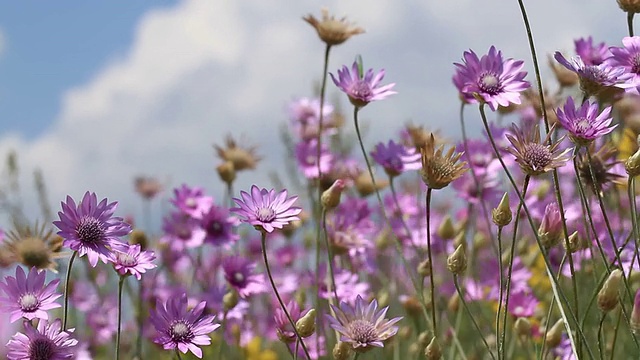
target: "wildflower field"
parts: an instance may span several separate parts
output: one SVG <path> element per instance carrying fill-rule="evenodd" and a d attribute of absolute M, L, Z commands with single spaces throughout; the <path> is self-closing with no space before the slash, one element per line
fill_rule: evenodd
<path fill-rule="evenodd" d="M 519 59 L 497 47 L 461 49 L 459 61 L 450 65 L 451 87 L 458 91 L 459 107 L 450 110 L 450 119 L 458 118 L 459 134 L 454 140 L 416 119 L 389 130 L 369 148 L 363 140 L 375 123 L 376 105 L 404 95 L 385 69 L 369 68 L 367 54 L 354 54 L 352 62 L 335 66 L 331 55 L 365 33 L 364 26 L 325 10 L 303 16 L 300 25 L 318 45 L 320 79 L 313 94 L 302 94 L 287 105 L 280 139 L 288 153 L 281 169 L 260 168 L 264 149 L 241 136 L 253 137 L 248 128 L 213 146 L 217 159 L 211 181 L 222 185 L 223 194 L 210 194 L 204 185 L 183 183 L 175 187 L 153 177 L 137 176 L 132 184 L 138 198 L 108 199 L 87 188 L 82 196 L 57 199 L 51 207 L 42 175 L 36 176 L 36 190 L 44 220 L 21 210 L 18 181 L 19 156 L 11 152 L 6 163 L 7 186 L 0 189 L 0 203 L 8 221 L 0 225 L 0 266 L 7 276 L 0 279 L 0 333 L 10 330 L 0 354 L 11 360 L 113 359 L 225 359 L 229 360 L 324 359 L 431 359 L 640 359 L 640 260 L 636 178 L 640 173 L 640 36 L 634 36 L 634 14 L 640 13 L 640 0 L 611 0 L 602 6 L 618 6 L 627 17 L 628 35 L 613 43 L 598 42 L 594 33 L 575 39 L 573 51 L 536 48 L 524 1 L 518 0 L 522 38 L 532 57 Z M 126 202 L 141 202 L 145 211 L 138 217 L 127 217 L 118 206 Z M 237 179 L 268 171 L 269 181 L 240 187 Z M 467 123 L 482 124 L 482 133 L 470 136 Z M 152 219 L 151 207 L 161 207 L 162 219 Z M 551 71 L 553 78 L 542 79 L 541 66 Z"/>

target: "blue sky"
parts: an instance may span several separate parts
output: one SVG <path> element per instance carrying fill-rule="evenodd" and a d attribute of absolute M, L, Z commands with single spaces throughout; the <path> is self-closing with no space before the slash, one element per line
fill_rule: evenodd
<path fill-rule="evenodd" d="M 236 189 L 248 189 L 252 183 L 270 187 L 267 171 L 281 168 L 286 153 L 278 141 L 278 128 L 286 122 L 286 103 L 296 97 L 309 96 L 321 72 L 323 48 L 313 29 L 300 18 L 309 13 L 318 16 L 323 5 L 340 17 L 345 15 L 367 30 L 331 51 L 330 72 L 352 62 L 355 54 L 362 54 L 366 67 L 386 68 L 386 81 L 395 82 L 398 95 L 363 109 L 360 119 L 368 126 L 367 146 L 387 140 L 409 120 L 454 138 L 458 137 L 458 96 L 450 81 L 454 65 L 468 48 L 482 54 L 493 44 L 507 56 L 524 60 L 527 70 L 533 69 L 516 0 L 485 0 L 480 7 L 477 0 L 428 1 L 355 0 L 299 1 L 283 0 L 241 1 L 140 1 L 4 2 L 0 4 L 0 30 L 4 45 L 0 50 L 0 156 L 17 149 L 26 190 L 32 182 L 30 175 L 35 168 L 42 169 L 49 188 L 50 202 L 55 205 L 68 194 L 78 198 L 88 189 L 113 200 L 128 199 L 121 205 L 122 213 L 138 213 L 139 203 L 133 200 L 132 178 L 141 174 L 156 176 L 172 187 L 185 183 L 204 186 L 218 199 L 223 190 L 213 169 L 218 163 L 211 144 L 221 143 L 228 132 L 258 147 L 263 159 L 256 174 L 240 174 Z M 593 35 L 596 40 L 618 45 L 626 32 L 625 16 L 612 0 L 534 0 L 526 1 L 542 66 L 547 81 L 546 55 L 560 49 L 571 54 L 574 38 Z M 478 115 L 469 108 L 468 117 L 472 133 L 480 130 Z M 24 200 L 34 208 L 36 203 L 31 192 L 25 191 Z M 329 84 L 329 93 L 341 97 L 335 87 Z"/>
<path fill-rule="evenodd" d="M 70 87 L 87 81 L 110 59 L 122 56 L 130 45 L 134 30 L 142 14 L 152 8 L 171 5 L 176 1 L 160 0 L 156 1 L 76 1 L 68 2 L 34 1 L 4 2 L 0 3 L 0 28 L 4 39 L 3 50 L 0 56 L 0 132 L 19 131 L 30 139 L 43 133 L 54 119 L 59 110 L 61 93 Z"/>

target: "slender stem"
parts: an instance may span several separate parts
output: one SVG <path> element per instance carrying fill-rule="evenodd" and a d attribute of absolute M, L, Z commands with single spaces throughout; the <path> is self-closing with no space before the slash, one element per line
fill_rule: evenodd
<path fill-rule="evenodd" d="M 633 21 L 635 13 L 633 12 L 628 12 L 627 15 L 627 22 L 629 34 L 630 37 L 634 37 Z"/>
<path fill-rule="evenodd" d="M 63 321 L 63 326 L 62 328 L 65 332 L 67 328 L 68 312 L 68 305 L 69 295 L 70 281 L 72 266 L 75 259 L 77 255 L 77 251 L 74 251 L 69 261 L 66 276 L 65 282 L 64 297 Z"/>
<path fill-rule="evenodd" d="M 546 327 L 550 323 L 554 305 L 557 300 L 555 296 L 552 296 L 552 297 L 549 308 L 547 314 L 545 322 L 544 323 Z M 540 354 L 541 355 L 540 359 L 542 359 L 542 355 L 545 353 L 546 341 L 542 341 L 542 346 Z M 560 263 L 559 269 L 561 270 L 563 268 L 565 261 L 567 257 L 565 252 L 565 254 Z M 559 278 L 561 274 L 559 270 L 558 277 Z"/>
<path fill-rule="evenodd" d="M 600 320 L 598 330 L 597 339 L 597 343 L 599 352 L 600 360 L 604 360 L 604 351 L 602 347 L 602 334 L 603 324 L 606 317 L 606 313 L 603 313 Z"/>
<path fill-rule="evenodd" d="M 433 264 L 431 247 L 430 224 L 430 220 L 432 189 L 428 187 L 426 194 L 426 223 L 427 245 L 427 249 L 429 264 L 430 293 L 431 301 L 431 311 L 433 330 L 433 336 L 437 338 L 437 329 L 436 314 L 437 308 L 435 300 L 435 287 L 433 269 Z"/>
<path fill-rule="evenodd" d="M 278 291 L 272 276 L 267 256 L 266 243 L 266 232 L 261 230 L 261 242 L 263 257 L 267 274 L 273 290 L 281 307 L 289 322 L 292 327 L 295 334 L 297 338 L 300 342 L 308 360 L 311 360 L 308 350 L 296 328 L 295 322 L 292 319 Z"/>
<path fill-rule="evenodd" d="M 477 323 L 464 298 L 464 294 L 460 288 L 458 281 L 458 276 L 454 274 L 453 276 L 454 280 L 454 284 L 458 293 L 461 302 L 463 306 L 467 312 L 474 326 L 481 338 L 487 350 L 493 359 L 495 360 L 496 358 L 493 353 L 484 336 L 482 331 Z"/>
<path fill-rule="evenodd" d="M 485 103 L 481 103 L 479 106 L 481 117 L 491 145 L 513 188 L 523 206 L 527 219 L 533 232 L 538 246 L 541 250 L 544 249 L 537 232 L 535 224 L 528 208 L 524 202 L 524 198 L 518 189 L 514 179 L 513 178 L 500 154 L 492 134 L 490 130 L 484 109 Z M 559 306 L 573 351 L 577 353 L 575 342 L 574 335 L 571 329 L 569 319 L 562 303 L 568 304 L 568 300 L 559 286 L 554 276 L 551 264 L 547 256 L 542 256 L 545 264 L 547 275 L 551 282 L 553 292 L 559 300 Z M 568 313 L 575 324 L 577 319 L 574 313 L 570 311 Z M 586 343 L 586 339 L 584 334 L 580 328 L 576 330 Z M 588 353 L 592 359 L 593 355 L 589 347 L 587 348 Z"/>
<path fill-rule="evenodd" d="M 356 352 L 353 358 L 353 360 L 357 360 L 360 354 L 361 353 Z"/>
<path fill-rule="evenodd" d="M 322 173 L 321 172 L 321 164 L 320 160 L 321 156 L 322 132 L 323 130 L 324 110 L 323 108 L 325 100 L 326 87 L 328 67 L 330 48 L 331 50 L 331 45 L 327 44 L 325 49 L 323 69 L 321 89 L 320 90 L 320 110 L 318 122 L 318 134 L 317 145 L 316 162 L 318 173 L 318 203 L 320 204 L 321 200 L 322 190 L 320 186 L 319 186 Z"/>
<path fill-rule="evenodd" d="M 182 358 L 178 349 L 178 348 L 175 349 L 175 353 L 176 355 L 178 360 L 182 360 Z"/>
<path fill-rule="evenodd" d="M 521 208 L 524 206 L 524 202 L 519 202 L 515 214 L 512 240 L 511 245 L 508 269 L 506 281 L 506 289 L 504 311 L 500 344 L 501 352 L 504 356 L 504 345 L 506 341 L 506 328 L 509 300 L 510 300 L 511 282 L 513 267 L 513 263 L 515 256 L 516 243 L 518 232 L 518 228 Z M 526 195 L 530 179 L 530 175 L 525 176 L 522 193 L 523 199 Z M 503 259 L 499 259 L 500 263 Z"/>
<path fill-rule="evenodd" d="M 409 238 L 409 242 L 416 254 L 420 257 L 422 257 L 422 251 L 413 240 L 413 236 L 411 236 L 411 232 L 404 218 L 397 195 L 395 188 L 394 181 L 394 177 L 389 175 L 389 182 L 393 200 L 395 206 L 398 213 L 398 217 L 404 230 Z"/>
<path fill-rule="evenodd" d="M 121 333 L 122 311 L 122 292 L 124 281 L 127 277 L 121 275 L 119 279 L 118 290 L 118 318 L 117 322 L 118 322 L 117 328 L 116 339 L 116 344 L 115 359 L 118 360 L 120 359 L 120 343 Z"/>
<path fill-rule="evenodd" d="M 496 330 L 496 334 L 501 334 L 500 329 L 500 317 L 503 299 L 504 291 L 504 278 L 502 258 L 502 246 L 501 242 L 502 232 L 503 227 L 498 225 L 497 242 L 498 249 L 499 283 L 499 297 L 498 306 L 495 323 Z M 502 359 L 502 355 L 503 349 L 501 340 L 498 338 L 499 343 L 498 344 L 497 354 L 498 360 Z M 505 318 L 507 313 L 505 308 Z"/>
<path fill-rule="evenodd" d="M 622 314 L 621 307 L 618 312 L 617 320 L 616 321 L 616 325 L 613 336 L 612 342 L 610 359 L 612 360 L 614 359 L 615 349 L 618 333 L 618 332 L 620 325 Z"/>
<path fill-rule="evenodd" d="M 640 264 L 640 252 L 638 248 L 638 244 L 640 241 L 640 233 L 638 230 L 638 220 L 637 205 L 635 199 L 636 190 L 635 185 L 635 177 L 629 177 L 628 192 L 629 199 L 630 203 L 630 208 L 632 219 L 632 223 L 634 234 L 634 251 L 636 255 L 636 260 L 638 260 L 638 264 Z"/>
<path fill-rule="evenodd" d="M 333 292 L 335 299 L 335 303 L 338 304 L 340 303 L 337 291 L 334 272 L 333 261 L 333 253 L 330 245 L 328 239 L 327 231 L 326 226 L 326 217 L 327 213 L 326 209 L 322 209 L 322 227 L 324 235 L 325 244 L 327 248 L 327 259 L 330 276 L 331 284 L 331 288 Z"/>
<path fill-rule="evenodd" d="M 142 345 L 144 322 L 144 313 L 143 315 L 144 307 L 144 281 L 138 281 L 139 284 L 137 304 L 137 326 L 138 330 L 136 342 L 136 357 L 141 360 L 142 349 Z"/>
<path fill-rule="evenodd" d="M 218 355 L 217 359 L 222 359 L 223 349 L 225 344 L 224 335 L 221 335 L 220 347 L 219 347 L 218 351 Z M 225 307 L 221 324 L 221 329 L 223 332 L 226 331 L 226 323 L 228 312 L 225 305 Z"/>

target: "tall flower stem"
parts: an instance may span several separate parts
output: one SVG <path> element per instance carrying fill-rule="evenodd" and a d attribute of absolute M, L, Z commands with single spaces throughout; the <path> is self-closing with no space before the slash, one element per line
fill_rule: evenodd
<path fill-rule="evenodd" d="M 602 332 L 604 321 L 606 317 L 606 313 L 602 313 L 601 316 L 599 323 L 597 337 L 597 343 L 599 352 L 600 360 L 603 360 L 605 355 L 604 352 L 602 345 Z"/>
<path fill-rule="evenodd" d="M 323 129 L 324 111 L 324 106 L 326 91 L 327 74 L 328 70 L 329 57 L 331 45 L 327 44 L 325 49 L 323 69 L 322 80 L 320 91 L 320 110 L 318 122 L 318 138 L 317 145 L 316 162 L 318 173 L 318 205 L 321 201 L 322 190 L 320 186 L 321 172 L 321 165 L 320 160 L 321 156 L 322 134 Z"/>
<path fill-rule="evenodd" d="M 387 227 L 391 230 L 390 222 L 385 210 L 384 204 L 376 183 L 373 173 L 372 168 L 363 143 L 359 126 L 358 115 L 360 109 L 358 106 L 354 106 L 354 112 L 353 114 L 356 133 L 363 156 L 365 160 L 370 177 L 375 191 L 379 206 Z M 423 292 L 421 291 L 409 265 L 403 253 L 402 246 L 397 236 L 390 230 L 390 234 L 393 236 L 395 248 L 406 272 L 412 283 L 414 289 L 419 298 L 423 313 L 428 322 L 432 322 L 428 317 L 428 313 Z M 433 323 L 431 325 L 433 328 Z"/>
<path fill-rule="evenodd" d="M 306 356 L 308 360 L 311 360 L 308 350 L 301 336 L 297 331 L 295 323 L 292 319 L 278 291 L 272 276 L 269 264 L 267 255 L 266 242 L 266 232 L 261 230 L 261 244 L 264 262 L 266 271 L 273 290 L 280 305 L 289 322 L 292 327 L 295 334 L 298 340 L 301 344 Z"/>
<path fill-rule="evenodd" d="M 222 359 L 223 349 L 225 344 L 224 335 L 221 335 L 220 347 L 219 347 L 218 351 L 218 355 L 217 359 Z M 221 326 L 222 331 L 226 331 L 226 323 L 228 312 L 225 305 L 224 313 L 223 311 L 223 316 Z"/>
<path fill-rule="evenodd" d="M 435 287 L 433 269 L 433 264 L 431 246 L 430 226 L 431 216 L 431 205 L 432 189 L 428 187 L 426 194 L 426 222 L 427 230 L 426 228 L 427 242 L 427 251 L 429 263 L 430 294 L 431 302 L 431 314 L 432 318 L 434 338 L 438 334 L 437 329 L 437 325 L 436 316 L 437 308 L 435 300 Z"/>
<path fill-rule="evenodd" d="M 121 334 L 122 312 L 122 293 L 124 281 L 126 277 L 121 275 L 119 278 L 118 289 L 118 312 L 116 340 L 115 360 L 120 360 L 120 344 Z"/>
<path fill-rule="evenodd" d="M 468 314 L 476 330 L 480 336 L 484 344 L 492 359 L 497 360 L 486 340 L 481 329 L 480 328 L 475 319 L 465 300 L 464 295 L 459 285 L 458 276 L 454 274 L 453 276 L 454 280 L 454 284 L 459 296 L 460 301 Z"/>
<path fill-rule="evenodd" d="M 512 186 L 517 195 L 519 200 L 522 204 L 528 221 L 533 232 L 538 246 L 541 251 L 544 249 L 529 210 L 524 201 L 524 198 L 518 188 L 513 178 L 500 154 L 492 134 L 489 127 L 484 108 L 485 103 L 480 103 L 479 108 L 483 124 L 487 133 L 492 147 Z M 566 327 L 573 351 L 577 353 L 576 343 L 571 328 L 568 316 L 563 304 L 568 304 L 568 300 L 560 288 L 553 273 L 552 266 L 547 256 L 542 256 L 545 264 L 547 275 L 551 282 L 553 293 L 559 300 L 559 308 Z M 577 319 L 574 313 L 570 311 L 568 313 L 574 324 L 578 323 Z M 586 343 L 586 339 L 582 331 L 579 327 L 577 331 L 582 340 Z M 588 346 L 587 350 L 591 358 L 593 358 L 593 354 Z"/>
<path fill-rule="evenodd" d="M 511 282 L 513 267 L 513 263 L 515 256 L 516 242 L 518 233 L 518 229 L 520 214 L 524 202 L 520 201 L 518 205 L 515 214 L 513 233 L 513 237 L 512 237 L 510 253 L 508 269 L 506 281 L 506 290 L 503 321 L 502 325 L 502 329 L 499 346 L 499 351 L 504 357 L 504 346 L 506 339 L 506 328 L 508 308 L 510 298 Z M 522 195 L 523 199 L 526 195 L 531 176 L 527 175 L 524 180 Z M 498 260 L 500 264 L 503 260 L 499 258 Z"/>
<path fill-rule="evenodd" d="M 422 253 L 421 249 L 417 246 L 412 237 L 411 232 L 403 216 L 396 190 L 395 189 L 394 180 L 394 176 L 389 176 L 389 182 L 393 200 L 396 208 L 398 212 L 398 217 L 409 239 L 410 244 L 417 255 L 421 257 Z"/>
<path fill-rule="evenodd" d="M 635 253 L 639 264 L 640 264 L 640 253 L 638 247 L 638 243 L 640 240 L 640 236 L 638 228 L 637 212 L 637 208 L 635 198 L 635 180 L 633 176 L 629 176 L 627 189 L 630 207 L 632 225 L 633 233 L 633 237 Z"/>
<path fill-rule="evenodd" d="M 504 291 L 504 278 L 502 256 L 502 246 L 501 242 L 502 232 L 503 226 L 498 226 L 497 239 L 498 253 L 499 279 L 499 297 L 498 306 L 495 323 L 496 333 L 498 337 L 500 333 L 500 317 L 502 306 Z M 503 340 L 499 340 L 497 354 L 498 360 L 502 359 L 503 346 L 502 343 Z M 505 308 L 505 319 L 507 312 Z"/>
<path fill-rule="evenodd" d="M 551 318 L 551 314 L 552 316 L 554 306 L 557 301 L 556 296 L 552 296 L 550 304 L 547 313 L 545 323 L 544 321 L 545 326 L 549 326 L 547 325 L 550 324 Z M 567 257 L 565 252 L 565 254 L 560 263 L 559 269 L 562 269 Z M 542 346 L 540 354 L 544 354 L 545 352 L 546 344 L 547 346 L 546 341 L 542 341 Z M 559 278 L 561 274 L 559 271 L 558 275 L 558 279 Z"/>
<path fill-rule="evenodd" d="M 64 297 L 63 321 L 63 326 L 62 328 L 65 332 L 67 328 L 68 312 L 68 303 L 69 295 L 70 281 L 72 266 L 75 259 L 77 255 L 77 251 L 74 251 L 69 261 L 66 276 L 65 282 Z"/>
<path fill-rule="evenodd" d="M 634 36 L 633 21 L 635 13 L 630 11 L 627 14 L 627 24 L 628 28 L 629 36 L 632 37 Z"/>
<path fill-rule="evenodd" d="M 138 295 L 137 304 L 136 314 L 137 326 L 138 334 L 137 332 L 136 347 L 136 351 L 135 353 L 137 358 L 140 359 L 142 354 L 142 345 L 144 322 L 144 298 L 143 300 L 144 294 L 144 281 L 139 281 Z"/>
<path fill-rule="evenodd" d="M 330 274 L 331 286 L 335 299 L 335 303 L 339 305 L 339 300 L 337 292 L 334 272 L 333 263 L 333 253 L 331 247 L 329 243 L 326 225 L 326 217 L 327 213 L 326 209 L 322 209 L 322 227 L 324 235 L 324 239 L 327 250 L 327 259 L 329 272 Z"/>
<path fill-rule="evenodd" d="M 178 360 L 182 360 L 182 358 L 178 349 L 177 347 L 175 350 L 175 353 Z"/>

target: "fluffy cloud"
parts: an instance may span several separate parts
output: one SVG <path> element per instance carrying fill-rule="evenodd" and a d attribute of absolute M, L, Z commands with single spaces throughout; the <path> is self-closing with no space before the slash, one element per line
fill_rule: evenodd
<path fill-rule="evenodd" d="M 18 149 L 24 169 L 42 168 L 50 189 L 51 200 L 59 201 L 67 194 L 78 196 L 87 189 L 123 202 L 126 212 L 134 212 L 138 203 L 133 200 L 132 177 L 138 174 L 151 174 L 170 179 L 172 186 L 182 182 L 205 185 L 219 198 L 223 189 L 217 183 L 212 143 L 221 143 L 227 133 L 244 134 L 249 144 L 256 144 L 265 158 L 258 175 L 242 174 L 238 188 L 245 188 L 254 182 L 268 185 L 267 170 L 283 167 L 284 151 L 277 143 L 279 125 L 286 121 L 284 110 L 287 101 L 296 96 L 309 95 L 320 74 L 323 48 L 312 29 L 300 17 L 310 12 L 319 15 L 319 9 L 297 2 L 275 0 L 247 3 L 228 1 L 194 1 L 181 2 L 173 8 L 151 11 L 140 19 L 130 49 L 120 58 L 112 59 L 90 81 L 62 95 L 62 108 L 49 132 L 31 141 L 25 141 L 18 133 L 0 137 L 0 154 L 11 148 Z M 443 127 L 451 136 L 457 132 L 455 124 L 458 105 L 455 89 L 450 84 L 452 65 L 468 47 L 482 52 L 495 43 L 512 57 L 530 58 L 516 2 L 484 2 L 480 8 L 475 1 L 461 1 L 454 7 L 449 2 L 333 1 L 327 5 L 339 15 L 347 14 L 368 32 L 334 49 L 330 67 L 332 71 L 353 60 L 355 54 L 362 54 L 366 65 L 377 69 L 385 67 L 389 81 L 397 82 L 398 96 L 363 109 L 362 116 L 370 127 L 369 142 L 382 140 L 409 119 L 433 128 Z M 542 55 L 558 48 L 571 48 L 571 38 L 592 33 L 599 39 L 612 41 L 624 35 L 624 17 L 613 5 L 604 7 L 591 0 L 588 5 L 539 0 L 529 5 L 539 51 Z M 605 31 L 605 24 L 620 23 L 615 35 Z"/>

